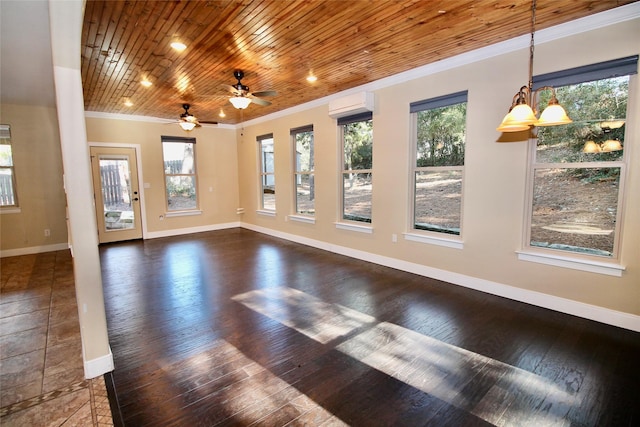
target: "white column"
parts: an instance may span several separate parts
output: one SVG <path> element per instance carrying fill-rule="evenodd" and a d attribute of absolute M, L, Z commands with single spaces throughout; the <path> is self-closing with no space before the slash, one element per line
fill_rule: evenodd
<path fill-rule="evenodd" d="M 109 346 L 98 248 L 98 243 L 89 150 L 87 144 L 81 74 L 81 37 L 84 9 L 84 0 L 49 0 L 49 7 L 54 77 L 64 172 L 64 182 L 67 201 L 69 234 L 73 257 L 74 274 L 82 341 L 85 378 L 93 378 L 113 370 L 113 357 Z"/>

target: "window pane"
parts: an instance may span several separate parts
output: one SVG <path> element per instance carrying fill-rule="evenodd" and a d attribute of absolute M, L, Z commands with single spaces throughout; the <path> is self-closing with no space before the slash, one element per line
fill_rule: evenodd
<path fill-rule="evenodd" d="M 163 142 L 163 156 L 164 160 L 165 174 L 194 174 L 194 144 L 190 143 L 175 142 Z"/>
<path fill-rule="evenodd" d="M 15 196 L 13 188 L 14 182 L 13 184 L 12 168 L 0 168 L 0 206 L 16 206 Z"/>
<path fill-rule="evenodd" d="M 7 143 L 3 143 L 1 144 L 0 145 L 0 166 L 13 166 L 12 153 L 11 145 Z"/>
<path fill-rule="evenodd" d="M 628 95 L 629 76 L 623 76 L 555 88 L 558 98 L 574 122 L 568 125 L 539 128 L 537 152 L 537 163 L 565 162 L 606 161 L 622 160 Z M 540 111 L 545 108 L 551 95 L 550 91 L 541 91 Z"/>
<path fill-rule="evenodd" d="M 14 167 L 12 153 L 10 125 L 0 125 L 0 206 L 5 207 L 17 207 L 17 200 L 15 186 Z"/>
<path fill-rule="evenodd" d="M 416 172 L 415 181 L 415 188 L 414 229 L 434 231 L 460 235 L 460 221 L 462 194 L 462 171 L 442 171 Z"/>
<path fill-rule="evenodd" d="M 372 120 L 367 120 L 343 125 L 344 161 L 344 170 L 372 169 L 373 124 Z"/>
<path fill-rule="evenodd" d="M 269 210 L 276 210 L 275 195 L 275 184 L 270 186 L 263 186 L 262 208 Z M 272 175 L 266 176 L 263 178 L 272 177 Z"/>
<path fill-rule="evenodd" d="M 195 185 L 195 176 L 166 176 L 166 184 L 168 200 L 168 209 L 171 211 L 193 209 L 197 208 L 196 192 Z"/>
<path fill-rule="evenodd" d="M 296 143 L 296 172 L 308 172 L 314 169 L 313 158 L 314 148 L 313 131 L 298 133 L 295 135 Z"/>
<path fill-rule="evenodd" d="M 372 199 L 372 189 L 371 174 L 367 173 L 357 174 L 347 173 L 343 173 L 343 219 L 355 221 L 367 222 L 371 223 Z"/>
<path fill-rule="evenodd" d="M 530 245 L 538 247 L 543 247 L 597 255 L 611 256 L 613 252 L 620 174 L 620 168 L 583 168 L 579 169 L 538 169 L 535 174 Z"/>
<path fill-rule="evenodd" d="M 437 166 L 459 166 L 464 165 L 466 121 L 466 103 L 417 112 L 417 128 L 416 167 Z"/>
<path fill-rule="evenodd" d="M 296 212 L 300 214 L 313 215 L 315 212 L 315 206 L 314 201 L 315 197 L 314 190 L 314 174 L 296 174 Z"/>
<path fill-rule="evenodd" d="M 275 187 L 274 160 L 274 145 L 272 137 L 267 139 L 259 139 L 258 141 L 260 153 L 260 169 L 261 173 L 260 177 L 262 209 L 271 210 L 276 210 L 275 195 L 276 188 Z"/>
<path fill-rule="evenodd" d="M 262 173 L 274 173 L 274 158 L 273 139 L 265 140 L 260 141 L 261 149 Z"/>

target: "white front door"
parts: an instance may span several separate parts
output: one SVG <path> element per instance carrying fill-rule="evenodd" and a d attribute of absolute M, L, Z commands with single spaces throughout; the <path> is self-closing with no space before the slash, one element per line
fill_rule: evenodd
<path fill-rule="evenodd" d="M 105 243 L 142 238 L 142 226 L 136 156 L 135 148 L 105 147 L 90 147 L 94 194 L 96 209 L 99 243 Z"/>

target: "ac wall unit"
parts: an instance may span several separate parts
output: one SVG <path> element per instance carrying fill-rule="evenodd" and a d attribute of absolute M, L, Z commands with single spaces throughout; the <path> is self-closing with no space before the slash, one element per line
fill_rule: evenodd
<path fill-rule="evenodd" d="M 368 112 L 374 110 L 374 94 L 369 92 L 361 92 L 334 100 L 329 102 L 329 116 L 336 119 L 343 117 L 360 113 Z"/>

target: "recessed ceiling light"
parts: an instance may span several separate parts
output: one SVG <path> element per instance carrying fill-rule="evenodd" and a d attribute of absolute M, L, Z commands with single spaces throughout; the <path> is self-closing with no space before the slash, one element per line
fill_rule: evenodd
<path fill-rule="evenodd" d="M 179 52 L 181 52 L 185 50 L 187 46 L 183 43 L 179 41 L 175 41 L 170 44 L 170 45 L 173 49 Z"/>
<path fill-rule="evenodd" d="M 124 103 L 125 106 L 130 107 L 134 105 L 132 101 L 130 100 L 125 100 Z"/>
<path fill-rule="evenodd" d="M 148 81 L 150 80 L 144 79 L 140 82 L 144 87 L 148 87 L 152 86 L 152 82 Z"/>

